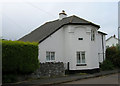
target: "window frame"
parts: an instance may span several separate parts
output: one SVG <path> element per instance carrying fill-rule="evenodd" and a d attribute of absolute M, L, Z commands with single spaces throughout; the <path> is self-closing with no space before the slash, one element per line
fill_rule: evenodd
<path fill-rule="evenodd" d="M 84 51 L 77 51 L 76 54 L 76 58 L 77 62 L 76 60 L 77 64 L 77 66 L 86 66 L 86 57 L 85 59 L 86 55 L 86 52 Z M 84 61 L 83 63 L 83 58 L 82 53 L 84 53 Z M 78 55 L 79 53 L 80 57 L 78 57 Z M 78 58 L 80 59 L 79 61 Z"/>
<path fill-rule="evenodd" d="M 91 30 L 91 41 L 95 41 L 95 31 L 93 30 Z"/>
<path fill-rule="evenodd" d="M 83 38 L 78 38 L 78 40 L 83 40 Z"/>
<path fill-rule="evenodd" d="M 55 61 L 55 51 L 46 51 L 46 61 L 48 62 Z M 49 53 L 49 56 L 48 54 L 49 57 L 47 57 L 47 53 Z M 52 55 L 53 52 L 53 57 Z M 53 58 L 54 56 L 54 60 Z M 47 58 L 48 58 L 48 59 L 47 60 Z"/>

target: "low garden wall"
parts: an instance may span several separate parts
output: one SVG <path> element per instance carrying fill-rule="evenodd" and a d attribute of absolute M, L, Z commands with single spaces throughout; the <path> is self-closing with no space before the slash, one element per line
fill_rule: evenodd
<path fill-rule="evenodd" d="M 32 78 L 39 78 L 50 77 L 63 76 L 65 75 L 65 71 L 64 64 L 63 62 L 55 62 L 57 63 L 53 62 L 47 62 L 45 63 L 40 63 L 40 65 L 38 69 L 33 73 L 31 75 Z"/>

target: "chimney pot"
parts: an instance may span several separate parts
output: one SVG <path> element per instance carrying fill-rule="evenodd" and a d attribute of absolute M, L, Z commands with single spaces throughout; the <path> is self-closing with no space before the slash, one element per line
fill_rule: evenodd
<path fill-rule="evenodd" d="M 66 17 L 67 17 L 67 15 L 63 9 L 61 13 L 59 13 L 59 18 L 60 20 Z"/>
<path fill-rule="evenodd" d="M 115 38 L 117 36 L 114 35 L 113 37 Z"/>

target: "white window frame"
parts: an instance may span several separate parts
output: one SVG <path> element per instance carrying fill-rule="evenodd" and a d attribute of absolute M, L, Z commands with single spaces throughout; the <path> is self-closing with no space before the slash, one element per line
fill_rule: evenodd
<path fill-rule="evenodd" d="M 48 62 L 55 61 L 55 53 L 54 51 L 46 51 L 46 61 Z M 53 57 L 54 55 L 54 59 L 52 59 L 52 52 L 53 54 L 54 52 Z M 47 53 L 49 53 L 49 58 L 48 60 Z"/>
<path fill-rule="evenodd" d="M 91 41 L 95 41 L 95 31 L 93 30 L 91 30 Z"/>
<path fill-rule="evenodd" d="M 76 54 L 77 64 L 86 64 L 86 55 L 85 51 L 77 51 Z M 84 53 L 84 63 L 83 60 L 82 53 Z M 79 58 L 80 58 L 80 62 L 78 62 L 78 58 Z M 79 53 L 80 57 L 78 57 L 78 53 Z"/>

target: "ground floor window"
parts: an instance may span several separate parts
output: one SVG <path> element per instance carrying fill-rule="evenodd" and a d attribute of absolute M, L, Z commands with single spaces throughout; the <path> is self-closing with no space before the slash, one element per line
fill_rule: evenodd
<path fill-rule="evenodd" d="M 55 60 L 55 52 L 47 51 L 46 52 L 46 60 L 49 61 Z"/>
<path fill-rule="evenodd" d="M 85 64 L 85 51 L 78 51 L 77 54 L 77 64 Z"/>

